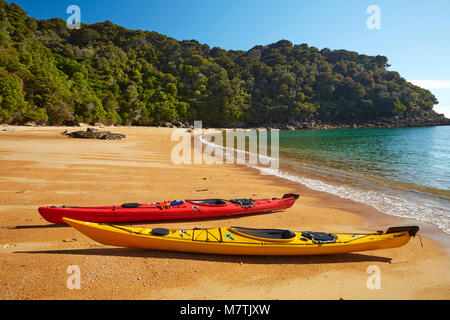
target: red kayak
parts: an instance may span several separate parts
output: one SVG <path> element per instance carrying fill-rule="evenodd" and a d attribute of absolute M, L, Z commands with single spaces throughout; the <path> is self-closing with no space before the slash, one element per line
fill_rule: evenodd
<path fill-rule="evenodd" d="M 95 207 L 52 206 L 46 207 L 40 207 L 38 210 L 42 217 L 49 222 L 59 224 L 65 224 L 62 217 L 89 222 L 134 222 L 155 221 L 178 220 L 200 219 L 269 212 L 277 210 L 290 208 L 299 197 L 297 194 L 286 194 L 281 198 L 277 198 L 260 200 L 246 199 L 233 199 L 229 200 L 217 199 L 193 200 L 168 201 L 144 204 L 130 203 L 119 205 Z"/>

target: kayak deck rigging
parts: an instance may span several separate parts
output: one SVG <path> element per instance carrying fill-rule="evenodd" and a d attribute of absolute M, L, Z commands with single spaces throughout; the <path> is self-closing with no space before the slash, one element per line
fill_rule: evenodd
<path fill-rule="evenodd" d="M 224 243 L 223 232 L 226 231 L 225 236 L 228 232 L 232 232 L 233 237 L 228 239 L 236 243 L 263 245 L 278 244 L 281 242 L 292 242 L 288 245 L 304 246 L 329 243 L 344 244 L 369 236 L 376 235 L 380 233 L 354 234 L 350 233 L 346 234 L 339 234 L 339 236 L 332 234 L 334 241 L 326 242 L 321 242 L 314 239 L 306 238 L 304 233 L 310 233 L 310 231 L 292 231 L 284 229 L 259 229 L 238 227 L 218 228 L 211 229 L 209 228 L 195 228 L 188 230 L 172 230 L 161 228 L 156 228 L 159 230 L 166 230 L 165 235 L 154 234 L 152 228 L 138 228 L 128 227 L 106 224 L 101 224 L 106 226 L 119 229 L 135 235 L 152 237 L 153 236 L 174 240 L 182 240 L 196 242 L 215 242 Z M 238 241 L 234 241 L 234 235 L 238 235 L 248 239 L 261 240 L 266 240 L 259 243 L 253 243 Z M 288 238 L 284 238 L 280 235 L 284 232 L 289 232 L 290 236 Z M 300 241 L 293 243 L 297 236 Z M 268 237 L 264 238 L 263 234 Z"/>

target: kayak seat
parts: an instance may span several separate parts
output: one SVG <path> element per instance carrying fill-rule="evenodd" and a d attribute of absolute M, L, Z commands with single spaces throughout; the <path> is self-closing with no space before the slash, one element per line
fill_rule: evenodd
<path fill-rule="evenodd" d="M 256 229 L 248 228 L 236 227 L 232 227 L 230 228 L 240 233 L 255 237 L 261 238 L 274 239 L 291 239 L 295 237 L 295 233 L 289 230 L 277 229 Z"/>
<path fill-rule="evenodd" d="M 227 204 L 227 201 L 222 199 L 204 199 L 202 200 L 185 200 L 187 201 L 198 204 L 213 205 L 222 205 Z"/>

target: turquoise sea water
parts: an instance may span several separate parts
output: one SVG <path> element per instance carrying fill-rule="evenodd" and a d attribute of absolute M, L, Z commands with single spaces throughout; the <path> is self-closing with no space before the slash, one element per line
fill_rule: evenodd
<path fill-rule="evenodd" d="M 339 196 L 368 204 L 388 214 L 413 218 L 435 224 L 450 234 L 450 126 L 442 127 L 363 129 L 353 129 L 285 131 L 280 131 L 280 167 L 279 176 L 304 184 L 313 189 L 328 192 Z"/>
<path fill-rule="evenodd" d="M 260 165 L 250 165 L 267 174 L 272 174 L 304 185 L 311 189 L 329 193 L 369 205 L 387 214 L 420 220 L 436 225 L 450 235 L 450 125 L 439 127 L 409 128 L 353 129 L 279 131 L 279 169 L 275 170 Z M 202 143 L 217 145 L 204 138 Z M 244 152 L 249 155 L 247 146 Z M 271 141 L 270 133 L 267 138 Z M 236 144 L 231 149 L 236 149 Z"/>

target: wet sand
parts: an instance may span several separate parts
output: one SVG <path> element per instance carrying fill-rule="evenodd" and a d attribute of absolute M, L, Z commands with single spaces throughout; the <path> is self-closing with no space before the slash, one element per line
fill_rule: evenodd
<path fill-rule="evenodd" d="M 449 236 L 433 226 L 421 222 L 386 215 L 366 205 L 308 189 L 302 185 L 271 176 L 261 175 L 257 170 L 235 165 L 174 165 L 171 160 L 171 150 L 177 142 L 171 141 L 171 128 L 134 128 L 122 127 L 105 129 L 128 135 L 126 140 L 116 141 L 73 139 L 60 134 L 66 127 L 16 127 L 16 132 L 0 131 L 0 257 L 0 299 L 341 299 L 450 299 L 450 261 L 448 253 Z M 301 197 L 292 208 L 282 212 L 213 220 L 178 222 L 162 222 L 145 225 L 175 228 L 212 227 L 235 225 L 244 227 L 283 228 L 332 232 L 371 232 L 395 225 L 420 225 L 421 242 L 417 236 L 402 248 L 348 254 L 311 257 L 250 257 L 207 255 L 108 247 L 94 242 L 70 227 L 50 225 L 38 214 L 37 207 L 48 205 L 101 205 L 194 198 L 268 198 L 281 196 L 286 193 L 299 193 Z M 381 289 L 367 288 L 368 267 L 375 265 L 380 269 Z M 68 289 L 68 266 L 79 266 L 81 289 Z"/>

